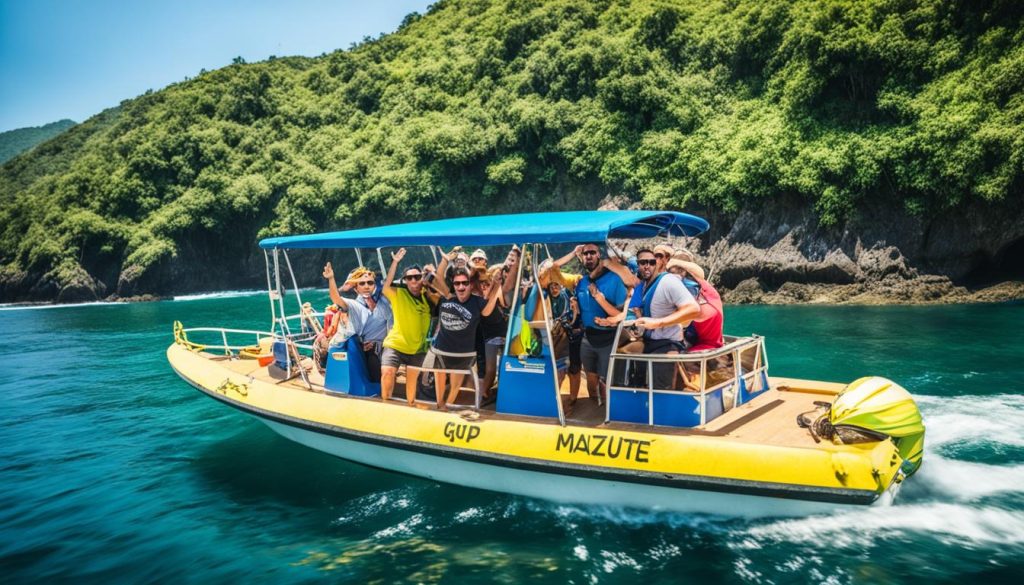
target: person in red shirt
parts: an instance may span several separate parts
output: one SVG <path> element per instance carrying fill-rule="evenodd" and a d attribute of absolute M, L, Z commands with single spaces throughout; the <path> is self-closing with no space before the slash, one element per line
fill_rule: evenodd
<path fill-rule="evenodd" d="M 724 313 L 720 296 L 716 289 L 705 279 L 703 270 L 695 263 L 678 259 L 669 260 L 668 268 L 669 272 L 678 276 L 686 283 L 687 278 L 699 284 L 700 292 L 696 297 L 702 313 L 692 321 L 692 326 L 697 338 L 686 348 L 686 353 L 715 349 L 723 346 Z"/>

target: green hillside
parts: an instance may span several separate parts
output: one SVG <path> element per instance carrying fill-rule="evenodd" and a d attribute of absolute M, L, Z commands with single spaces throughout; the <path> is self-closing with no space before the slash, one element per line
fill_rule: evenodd
<path fill-rule="evenodd" d="M 0 133 L 0 165 L 19 154 L 61 133 L 76 124 L 73 120 L 65 119 L 37 127 L 21 128 Z"/>
<path fill-rule="evenodd" d="M 609 193 L 629 195 L 651 207 L 733 211 L 779 197 L 798 197 L 817 210 L 824 225 L 838 225 L 866 198 L 892 198 L 916 214 L 1020 196 L 1024 171 L 1024 4 L 1009 0 L 967 3 L 949 0 L 508 1 L 457 0 L 437 2 L 426 16 L 410 15 L 395 33 L 317 58 L 281 58 L 253 64 L 239 63 L 125 102 L 1 168 L 0 185 L 0 298 L 79 298 L 94 290 L 126 294 L 176 291 L 228 282 L 258 282 L 263 274 L 250 266 L 256 237 L 441 216 L 588 207 Z M 209 268 L 206 281 L 193 271 L 196 261 Z"/>

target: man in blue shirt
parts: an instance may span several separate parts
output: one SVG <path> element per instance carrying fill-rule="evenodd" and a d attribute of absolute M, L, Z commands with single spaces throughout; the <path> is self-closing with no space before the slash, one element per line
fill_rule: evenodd
<path fill-rule="evenodd" d="M 620 311 L 627 298 L 627 290 L 622 278 L 605 267 L 600 255 L 600 247 L 592 243 L 581 246 L 580 255 L 585 273 L 577 287 L 577 296 L 584 328 L 584 335 L 581 347 L 581 361 L 587 377 L 587 391 L 601 402 L 604 390 L 600 385 L 602 380 L 606 380 L 609 360 L 615 336 L 615 328 L 598 325 L 594 319 L 607 317 Z"/>

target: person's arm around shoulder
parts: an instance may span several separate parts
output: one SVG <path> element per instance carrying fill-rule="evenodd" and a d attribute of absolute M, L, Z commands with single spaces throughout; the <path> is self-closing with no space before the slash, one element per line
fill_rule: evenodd
<path fill-rule="evenodd" d="M 640 284 L 640 279 L 630 271 L 628 267 L 616 260 L 608 259 L 604 259 L 601 264 L 607 269 L 619 277 L 627 288 L 632 288 Z"/>
<path fill-rule="evenodd" d="M 588 288 L 592 298 L 597 302 L 607 315 L 612 315 L 618 313 L 620 308 L 608 300 L 602 291 L 599 289 L 595 283 L 591 283 Z"/>
<path fill-rule="evenodd" d="M 677 309 L 669 315 L 660 318 L 644 317 L 637 319 L 636 323 L 648 329 L 653 329 L 671 326 L 671 325 L 687 323 L 700 315 L 701 309 L 697 302 L 685 287 L 678 279 L 672 278 L 667 280 L 663 278 L 663 282 L 659 281 L 659 286 L 663 285 L 667 286 L 666 292 Z"/>
<path fill-rule="evenodd" d="M 595 324 L 607 327 L 615 326 L 626 318 L 630 309 L 628 303 L 624 303 L 621 310 L 615 307 L 612 307 L 613 311 L 605 311 L 611 316 L 604 318 L 595 318 Z M 634 289 L 630 288 L 627 291 L 627 298 L 631 297 Z M 610 302 L 605 301 L 610 307 Z M 603 294 L 600 299 L 604 299 Z"/>

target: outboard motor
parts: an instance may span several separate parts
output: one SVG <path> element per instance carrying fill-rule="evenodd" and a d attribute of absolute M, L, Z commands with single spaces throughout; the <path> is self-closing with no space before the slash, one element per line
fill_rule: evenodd
<path fill-rule="evenodd" d="M 809 429 L 816 442 L 823 438 L 846 444 L 851 444 L 891 439 L 904 462 L 902 469 L 906 477 L 912 474 L 920 467 L 922 461 L 925 429 L 920 412 L 910 393 L 894 382 L 882 377 L 863 377 L 851 383 L 839 393 L 833 403 L 816 403 L 823 409 L 798 415 L 798 425 Z M 819 414 L 816 419 L 809 416 L 814 414 Z"/>

